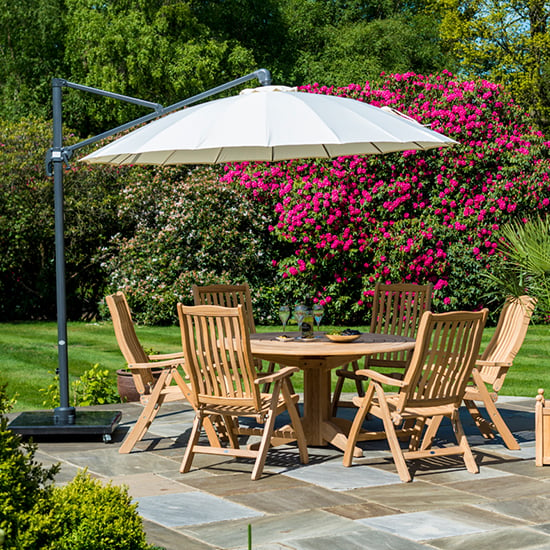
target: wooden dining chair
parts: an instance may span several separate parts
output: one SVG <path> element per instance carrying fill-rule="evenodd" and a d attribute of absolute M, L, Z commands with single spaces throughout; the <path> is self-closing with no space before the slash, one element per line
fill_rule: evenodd
<path fill-rule="evenodd" d="M 127 435 L 120 448 L 119 453 L 129 453 L 144 436 L 157 414 L 163 403 L 186 399 L 194 406 L 193 396 L 188 385 L 185 381 L 185 372 L 183 368 L 183 352 L 168 354 L 148 355 L 139 341 L 135 329 L 127 301 L 123 292 L 118 292 L 105 298 L 109 308 L 118 345 L 130 369 L 137 390 L 140 396 L 140 402 L 144 407 L 136 423 Z M 209 421 L 205 427 L 209 440 L 214 443 L 218 442 L 218 437 L 212 425 Z M 164 369 L 156 381 L 152 373 L 152 367 Z M 172 380 L 176 381 L 176 385 L 172 385 Z"/>
<path fill-rule="evenodd" d="M 196 285 L 192 285 L 192 292 L 194 301 L 194 305 L 215 305 L 227 307 L 236 307 L 241 304 L 243 307 L 250 334 L 255 334 L 256 330 L 254 318 L 250 288 L 247 282 L 246 283 L 232 285 L 224 284 L 215 284 L 202 286 Z M 255 359 L 256 370 L 260 373 L 271 374 L 276 368 L 275 363 L 270 362 L 265 369 L 261 360 Z M 269 392 L 270 388 L 270 383 L 261 389 L 265 392 Z"/>
<path fill-rule="evenodd" d="M 423 313 L 430 310 L 433 286 L 431 284 L 419 285 L 410 283 L 390 284 L 383 284 L 379 282 L 375 287 L 370 332 L 382 334 L 390 334 L 415 338 L 419 322 Z M 336 371 L 337 379 L 332 401 L 332 415 L 336 417 L 338 407 L 351 407 L 354 403 L 340 400 L 345 379 L 354 380 L 358 396 L 364 396 L 363 378 L 357 375 L 359 368 L 358 362 L 355 361 Z M 410 362 L 411 352 L 406 351 L 372 355 L 365 357 L 364 368 L 377 367 L 404 370 Z"/>
<path fill-rule="evenodd" d="M 192 285 L 192 292 L 194 305 L 214 305 L 226 307 L 236 307 L 242 304 L 250 335 L 256 333 L 255 321 L 254 320 L 250 287 L 247 282 L 240 284 L 216 284 L 200 286 L 198 285 Z"/>
<path fill-rule="evenodd" d="M 498 394 L 502 387 L 506 376 L 515 358 L 523 343 L 536 303 L 536 299 L 525 295 L 520 297 L 507 299 L 501 313 L 494 333 L 489 343 L 478 360 L 472 373 L 472 378 L 466 389 L 464 403 L 484 438 L 493 439 L 496 433 L 500 433 L 506 447 L 512 450 L 520 450 L 519 445 L 500 414 L 495 404 L 498 399 Z M 487 412 L 488 420 L 481 414 L 476 402 L 482 402 Z"/>
<path fill-rule="evenodd" d="M 345 466 L 351 466 L 356 441 L 378 439 L 383 436 L 387 439 L 400 479 L 405 482 L 411 481 L 411 475 L 405 461 L 409 459 L 433 458 L 438 456 L 461 455 L 469 472 L 477 473 L 478 469 L 460 422 L 459 409 L 479 351 L 482 333 L 487 317 L 488 309 L 480 312 L 456 312 L 440 314 L 425 312 L 421 318 L 415 349 L 402 381 L 370 369 L 357 371 L 359 375 L 370 378 L 369 384 L 364 397 L 354 397 L 354 403 L 359 407 L 350 431 L 343 461 Z M 457 443 L 451 446 L 432 448 L 433 440 L 444 417 L 450 418 Z M 382 419 L 384 432 L 364 431 L 362 426 L 367 414 Z M 401 450 L 399 438 L 409 438 L 408 451 Z M 397 388 L 397 393 L 385 393 L 383 383 Z"/>
<path fill-rule="evenodd" d="M 292 393 L 288 378 L 300 369 L 293 367 L 285 367 L 275 373 L 259 377 L 256 370 L 250 348 L 249 326 L 243 306 L 232 308 L 217 306 L 184 306 L 178 303 L 178 309 L 186 366 L 190 377 L 193 399 L 197 406 L 193 427 L 180 469 L 182 473 L 189 472 L 195 454 L 207 454 L 256 458 L 251 477 L 256 481 L 262 474 L 269 447 L 294 441 L 298 444 L 300 460 L 303 465 L 309 461 L 306 442 L 300 418 L 296 408 L 298 395 Z M 204 421 L 213 415 L 224 419 L 230 447 L 218 445 L 199 445 L 198 440 Z M 251 445 L 246 449 L 240 448 L 238 437 L 244 435 L 261 435 L 260 445 Z M 275 431 L 275 418 L 284 411 L 288 412 L 290 424 Z M 241 427 L 238 422 L 239 417 L 253 417 L 263 428 Z M 269 381 L 273 384 L 273 392 L 269 394 L 260 392 L 259 386 Z"/>

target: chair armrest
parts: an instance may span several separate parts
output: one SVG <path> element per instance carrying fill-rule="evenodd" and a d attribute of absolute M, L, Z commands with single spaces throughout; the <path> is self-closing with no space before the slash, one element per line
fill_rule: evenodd
<path fill-rule="evenodd" d="M 292 374 L 301 370 L 297 367 L 290 367 L 286 366 L 288 367 L 284 367 L 278 371 L 271 374 L 259 377 L 254 380 L 254 383 L 259 385 L 260 384 L 270 383 L 283 378 L 288 377 Z"/>
<path fill-rule="evenodd" d="M 148 355 L 148 360 L 156 362 L 162 360 L 174 359 L 179 358 L 183 358 L 184 356 L 183 350 L 182 352 L 171 353 L 169 354 L 164 354 Z"/>
<path fill-rule="evenodd" d="M 128 364 L 128 369 L 141 369 L 162 368 L 175 366 L 184 364 L 182 358 L 173 358 L 173 359 L 155 362 L 151 363 L 152 362 L 146 363 L 140 363 Z"/>
<path fill-rule="evenodd" d="M 510 367 L 514 364 L 513 363 L 509 361 L 504 362 L 492 361 L 478 359 L 475 364 L 476 366 L 481 367 L 485 366 L 490 367 Z"/>
<path fill-rule="evenodd" d="M 406 385 L 404 381 L 396 379 L 373 370 L 369 369 L 365 369 L 356 371 L 356 374 L 373 379 L 377 382 L 384 384 L 400 387 L 405 387 Z"/>

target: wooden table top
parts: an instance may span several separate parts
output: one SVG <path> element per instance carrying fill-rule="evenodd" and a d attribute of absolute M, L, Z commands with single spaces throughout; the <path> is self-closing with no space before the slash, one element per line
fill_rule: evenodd
<path fill-rule="evenodd" d="M 285 341 L 280 341 L 276 338 L 282 335 L 282 332 L 273 332 L 271 333 L 256 333 L 250 335 L 252 353 L 256 355 L 265 355 L 316 357 L 352 356 L 360 356 L 381 353 L 409 350 L 414 348 L 415 340 L 407 337 L 369 333 L 363 333 L 356 341 L 345 343 L 338 343 L 330 341 L 324 334 L 319 338 L 318 332 L 315 339 L 305 341 L 298 337 L 299 333 L 287 333 L 288 337 L 296 335 L 295 338 Z"/>

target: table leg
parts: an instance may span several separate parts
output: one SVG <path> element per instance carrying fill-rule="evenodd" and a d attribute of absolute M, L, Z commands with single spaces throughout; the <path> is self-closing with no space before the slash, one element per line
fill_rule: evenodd
<path fill-rule="evenodd" d="M 331 412 L 331 376 L 325 365 L 320 360 L 318 368 L 304 368 L 304 412 L 302 421 L 307 443 L 312 446 L 324 446 L 330 444 L 344 451 L 347 444 L 347 436 L 338 424 L 332 421 Z M 360 457 L 364 454 L 360 448 L 356 447 L 353 454 L 354 457 Z M 312 367 L 310 362 L 307 367 Z"/>

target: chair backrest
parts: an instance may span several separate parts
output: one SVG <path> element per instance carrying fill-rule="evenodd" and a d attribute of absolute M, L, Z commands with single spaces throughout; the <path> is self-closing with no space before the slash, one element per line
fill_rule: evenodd
<path fill-rule="evenodd" d="M 118 345 L 125 359 L 128 364 L 148 363 L 149 359 L 138 339 L 135 330 L 130 311 L 125 295 L 121 292 L 106 297 L 106 301 L 109 308 Z M 147 393 L 154 383 L 154 379 L 150 369 L 135 369 L 132 372 L 136 388 L 140 394 Z"/>
<path fill-rule="evenodd" d="M 405 387 L 398 394 L 398 413 L 405 407 L 431 407 L 446 405 L 460 406 L 462 399 L 479 351 L 483 329 L 487 318 L 488 310 L 484 309 L 479 312 L 466 312 L 462 311 L 439 314 L 425 312 L 421 319 L 415 346 L 410 364 L 404 376 Z"/>
<path fill-rule="evenodd" d="M 214 305 L 186 306 L 178 303 L 178 310 L 186 368 L 191 382 L 192 391 L 197 404 L 205 406 L 250 407 L 257 411 L 261 411 L 261 404 L 259 388 L 254 382 L 256 371 L 250 348 L 249 329 L 243 305 L 232 308 Z"/>
<path fill-rule="evenodd" d="M 431 284 L 419 285 L 410 283 L 390 284 L 383 284 L 379 282 L 375 287 L 370 332 L 382 334 L 391 334 L 415 338 L 420 320 L 425 311 L 430 311 L 433 286 Z M 369 366 L 406 367 L 410 358 L 411 352 L 392 352 L 394 353 L 379 354 L 369 357 Z"/>
<path fill-rule="evenodd" d="M 192 285 L 192 289 L 194 305 L 215 305 L 236 308 L 239 304 L 243 306 L 245 315 L 250 333 L 255 333 L 256 331 L 252 307 L 251 293 L 248 283 L 233 285 L 218 284 L 202 286 Z"/>
<path fill-rule="evenodd" d="M 511 366 L 515 357 L 523 343 L 537 300 L 529 296 L 525 295 L 518 297 L 511 297 L 507 299 L 502 310 L 493 336 L 481 355 L 480 372 L 484 381 L 495 385 L 500 378 L 500 384 L 493 389 L 498 392 L 503 381 L 502 371 L 498 364 L 502 366 Z M 495 363 L 492 367 L 490 363 Z"/>

